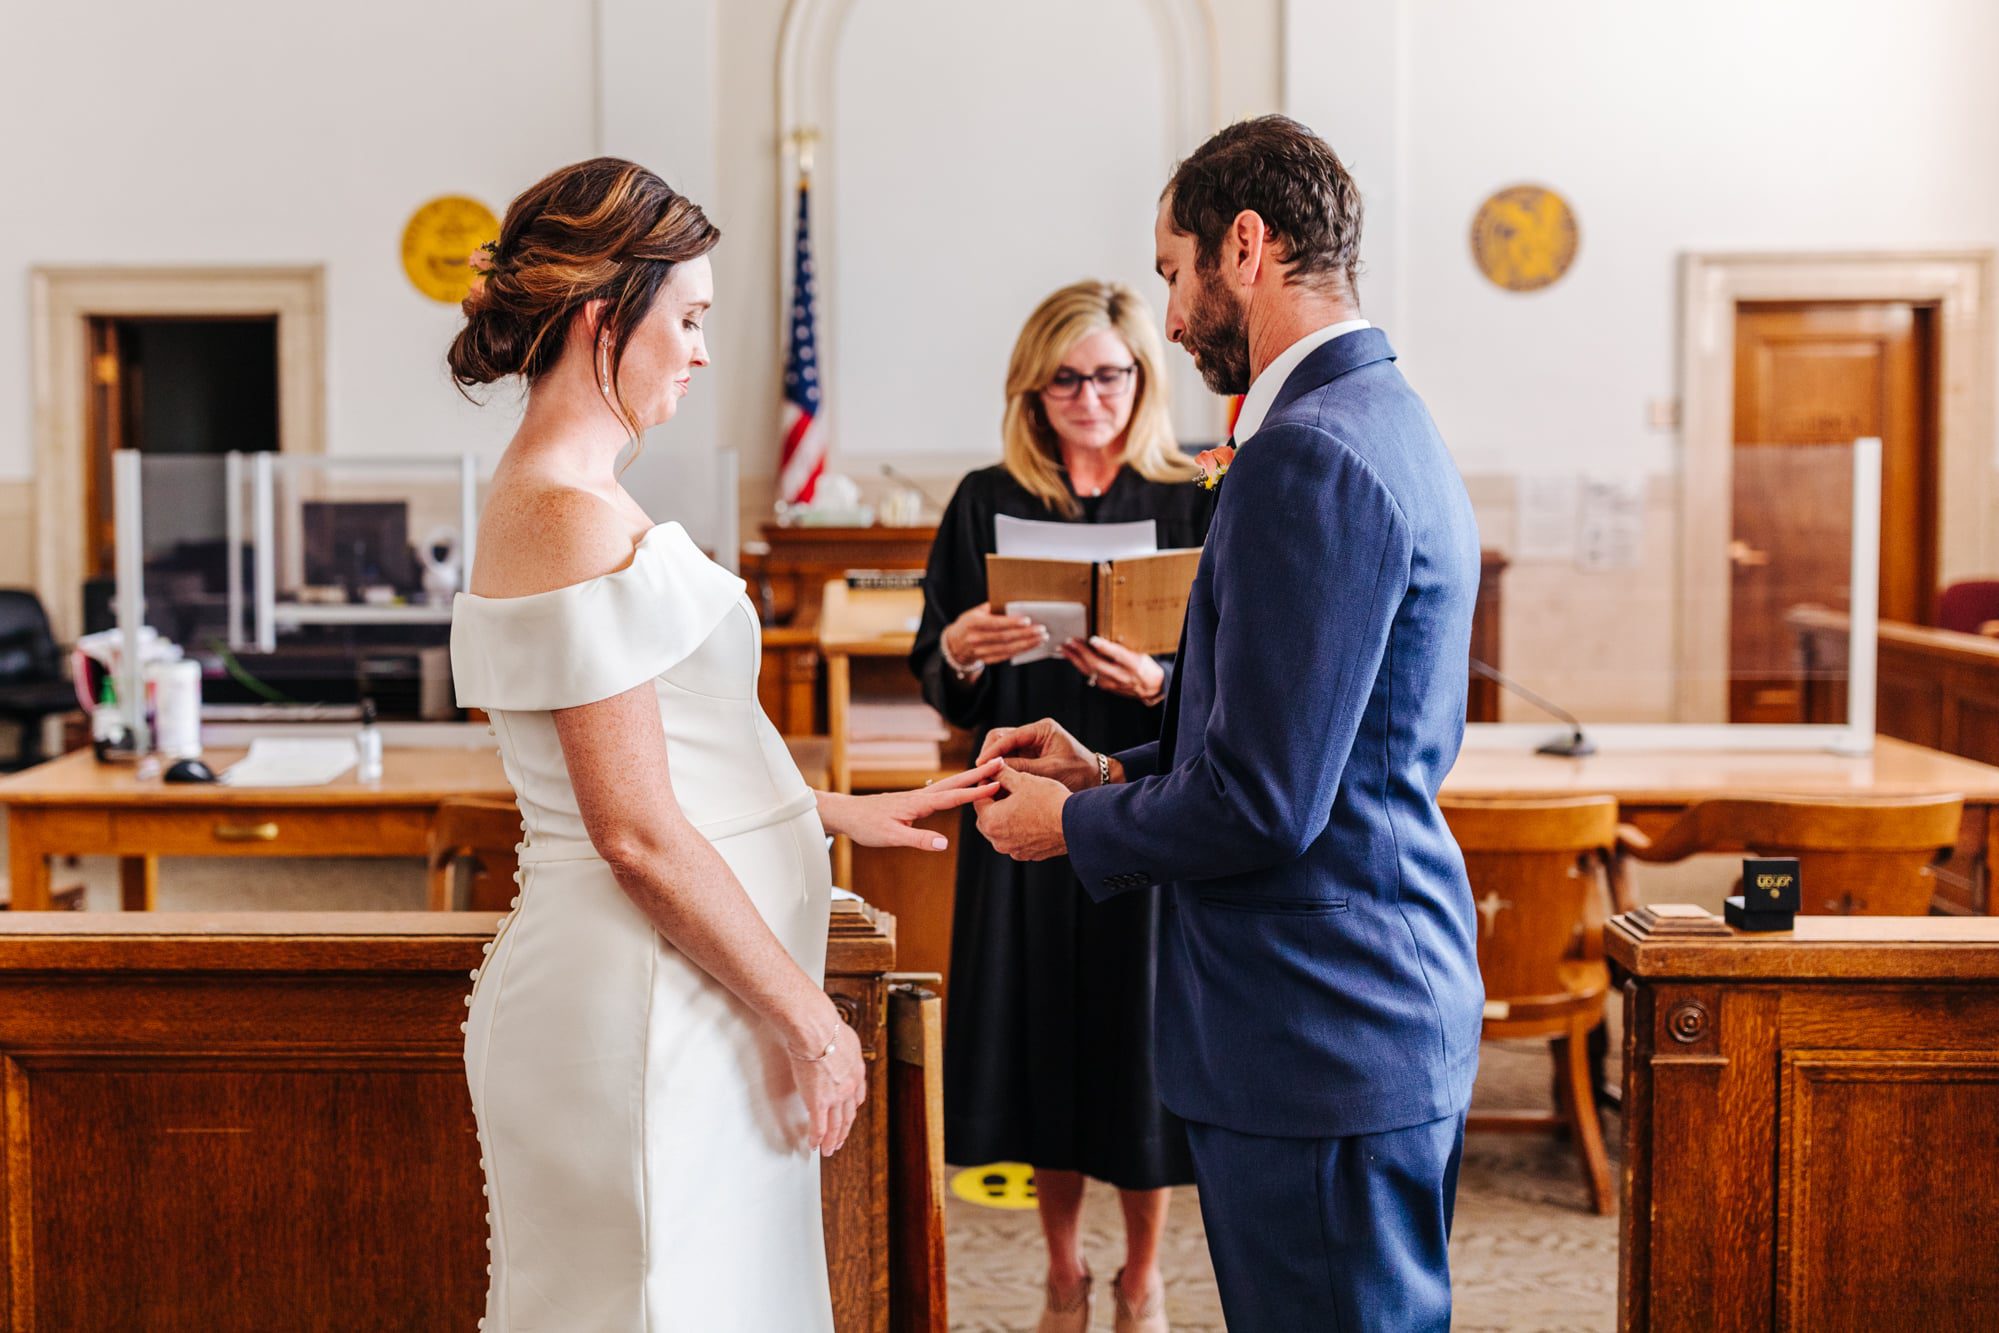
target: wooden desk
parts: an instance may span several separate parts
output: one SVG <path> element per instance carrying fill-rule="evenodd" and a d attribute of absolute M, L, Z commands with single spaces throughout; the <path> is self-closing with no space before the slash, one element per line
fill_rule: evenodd
<path fill-rule="evenodd" d="M 1999 1227 L 1999 921 L 1934 918 L 1799 917 L 1794 934 L 1743 936 L 1703 913 L 1704 937 L 1640 913 L 1612 919 L 1605 946 L 1626 997 L 1625 1154 L 1619 1284 L 1620 1330 L 1745 1329 L 1839 1330 L 1991 1328 L 1999 1290 L 1991 1239 Z"/>
<path fill-rule="evenodd" d="M 894 790 L 912 788 L 961 768 L 969 758 L 969 737 L 958 731 L 943 747 L 942 766 L 934 769 L 857 768 L 847 757 L 849 707 L 854 698 L 873 695 L 916 699 L 921 691 L 905 661 L 914 639 L 909 620 L 922 612 L 920 591 L 853 590 L 837 579 L 823 587 L 819 629 L 826 670 L 828 717 L 828 768 L 833 791 Z M 948 974 L 960 813 L 952 810 L 923 822 L 923 827 L 949 838 L 952 850 L 940 853 L 901 848 L 856 848 L 845 838 L 836 838 L 833 855 L 835 882 L 857 890 L 902 922 L 901 965 L 908 972 Z M 947 987 L 937 987 L 948 1003 Z"/>
<path fill-rule="evenodd" d="M 463 1071 L 462 998 L 498 918 L 486 913 L 156 914 L 148 916 L 0 915 L 0 1166 L 8 1186 L 0 1195 L 0 1323 L 19 1332 L 65 1330 L 471 1329 L 483 1310 L 486 1229 L 478 1151 Z M 827 991 L 861 1036 L 871 1089 L 846 1148 L 823 1165 L 823 1207 L 839 1333 L 886 1333 L 891 1326 L 890 1129 L 885 1018 L 895 952 L 893 919 L 838 903 L 829 935 Z M 897 1311 L 897 1327 L 935 1326 Z"/>
<path fill-rule="evenodd" d="M 935 526 L 849 528 L 845 527 L 785 526 L 766 522 L 759 531 L 768 551 L 751 554 L 743 563 L 743 576 L 754 584 L 768 584 L 774 618 L 781 624 L 795 623 L 799 614 L 817 611 L 824 583 L 841 577 L 850 569 L 925 569 L 935 536 Z"/>
<path fill-rule="evenodd" d="M 0 802 L 7 808 L 13 907 L 19 911 L 47 908 L 51 855 L 106 855 L 120 857 L 124 907 L 143 911 L 155 906 L 159 856 L 423 856 L 437 806 L 446 799 L 470 796 L 511 801 L 512 795 L 494 748 L 389 749 L 380 781 L 362 784 L 351 771 L 332 783 L 316 787 L 243 789 L 139 779 L 134 765 L 98 764 L 85 750 L 0 780 Z M 218 771 L 242 756 L 241 751 L 216 750 L 206 760 Z"/>
<path fill-rule="evenodd" d="M 1871 758 L 1851 758 L 1825 753 L 1747 753 L 1613 750 L 1574 760 L 1519 751 L 1466 747 L 1442 788 L 1453 796 L 1531 798 L 1599 794 L 1618 797 L 1622 819 L 1651 835 L 1669 824 L 1696 800 L 1730 796 L 1873 797 L 1959 793 L 1966 799 L 1966 814 L 1957 852 L 1938 872 L 1937 908 L 1960 915 L 1999 912 L 1990 883 L 1988 851 L 1999 838 L 1999 769 L 1883 736 Z"/>
<path fill-rule="evenodd" d="M 350 773 L 318 787 L 245 789 L 138 779 L 134 765 L 98 765 L 85 750 L 0 780 L 0 802 L 7 808 L 13 907 L 18 911 L 49 907 L 49 858 L 59 855 L 106 855 L 120 858 L 124 908 L 150 911 L 156 904 L 157 858 L 164 856 L 424 856 L 439 803 L 466 798 L 510 801 L 514 798 L 494 747 L 387 749 L 381 780 L 363 785 Z M 786 740 L 809 785 L 823 789 L 828 782 L 826 741 L 808 736 Z M 214 750 L 206 758 L 218 772 L 241 756 L 241 751 Z"/>

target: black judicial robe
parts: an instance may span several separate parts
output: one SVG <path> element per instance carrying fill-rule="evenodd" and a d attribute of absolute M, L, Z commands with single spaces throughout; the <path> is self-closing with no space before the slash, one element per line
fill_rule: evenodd
<path fill-rule="evenodd" d="M 1183 1125 L 1158 1101 L 1154 1079 L 1154 998 L 1161 905 L 1158 889 L 1092 902 L 1064 858 L 1023 865 L 995 852 L 976 829 L 974 812 L 966 807 L 959 841 L 945 1056 L 946 1157 L 963 1166 L 1010 1159 L 1053 1170 L 1075 1170 L 1125 1189 L 1160 1188 L 1194 1181 Z M 1158 483 L 1122 468 L 1103 496 L 1080 498 L 1081 516 L 1066 520 L 996 466 L 967 474 L 941 520 L 924 582 L 925 611 L 909 661 L 931 706 L 975 734 L 974 751 L 989 729 L 1052 717 L 1093 750 L 1111 753 L 1158 738 L 1161 708 L 1090 687 L 1076 669 L 1060 657 L 1021 666 L 991 664 L 970 684 L 959 682 L 941 658 L 941 633 L 960 613 L 986 600 L 985 556 L 995 549 L 994 516 L 1108 523 L 1153 519 L 1161 549 L 1202 545 L 1213 510 L 1213 494 L 1192 482 Z"/>

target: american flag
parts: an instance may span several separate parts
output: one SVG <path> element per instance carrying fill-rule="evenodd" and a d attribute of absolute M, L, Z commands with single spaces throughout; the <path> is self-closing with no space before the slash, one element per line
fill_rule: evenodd
<path fill-rule="evenodd" d="M 809 239 L 809 178 L 802 174 L 799 178 L 794 281 L 789 323 L 788 351 L 784 380 L 784 431 L 779 482 L 780 499 L 793 503 L 810 503 L 826 464 L 825 430 L 818 420 L 821 397 L 815 342 L 814 268 Z"/>

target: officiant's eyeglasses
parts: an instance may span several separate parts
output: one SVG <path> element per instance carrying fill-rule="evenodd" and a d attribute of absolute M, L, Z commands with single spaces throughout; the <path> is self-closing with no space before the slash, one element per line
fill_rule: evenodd
<path fill-rule="evenodd" d="M 1120 396 L 1129 389 L 1136 371 L 1136 363 L 1119 366 L 1104 366 L 1087 375 L 1065 367 L 1057 372 L 1043 392 L 1049 398 L 1065 401 L 1077 398 L 1086 382 L 1094 385 L 1099 397 L 1107 399 Z"/>

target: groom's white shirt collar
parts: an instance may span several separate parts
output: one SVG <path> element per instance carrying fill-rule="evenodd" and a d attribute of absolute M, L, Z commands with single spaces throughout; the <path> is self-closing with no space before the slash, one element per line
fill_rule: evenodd
<path fill-rule="evenodd" d="M 1275 358 L 1254 381 L 1245 395 L 1232 434 L 1238 446 L 1258 431 L 1285 382 L 1298 367 L 1313 351 L 1342 335 L 1370 327 L 1370 320 L 1354 319 L 1333 324 L 1302 337 Z"/>

